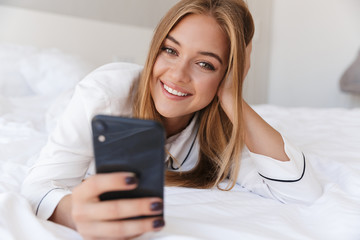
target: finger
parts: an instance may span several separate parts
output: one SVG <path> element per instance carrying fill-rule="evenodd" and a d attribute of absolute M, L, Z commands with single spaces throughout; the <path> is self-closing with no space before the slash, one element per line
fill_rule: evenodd
<path fill-rule="evenodd" d="M 157 231 L 161 229 L 166 224 L 162 218 L 145 218 L 147 219 L 133 220 L 122 221 L 100 222 L 93 222 L 81 224 L 77 229 L 80 234 L 86 238 L 88 237 L 95 238 L 128 238 L 136 236 L 152 231 Z"/>
<path fill-rule="evenodd" d="M 122 172 L 113 173 L 99 174 L 93 176 L 89 178 L 73 190 L 73 201 L 82 201 L 92 199 L 98 199 L 98 196 L 103 193 L 113 191 L 123 191 L 135 189 L 137 186 L 137 179 L 134 173 Z"/>
<path fill-rule="evenodd" d="M 99 221 L 104 220 L 116 220 L 139 216 L 144 216 L 157 215 L 163 213 L 163 200 L 160 198 L 140 198 L 136 199 L 132 199 L 112 200 L 93 203 L 84 205 L 80 208 L 73 209 L 73 219 L 77 221 L 88 221 L 95 220 Z"/>

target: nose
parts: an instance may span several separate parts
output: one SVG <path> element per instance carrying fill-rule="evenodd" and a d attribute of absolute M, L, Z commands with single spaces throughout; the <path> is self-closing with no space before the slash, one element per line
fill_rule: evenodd
<path fill-rule="evenodd" d="M 190 81 L 190 71 L 187 62 L 183 61 L 177 61 L 176 63 L 172 64 L 168 72 L 169 75 L 167 76 L 174 82 L 181 82 L 186 83 Z"/>

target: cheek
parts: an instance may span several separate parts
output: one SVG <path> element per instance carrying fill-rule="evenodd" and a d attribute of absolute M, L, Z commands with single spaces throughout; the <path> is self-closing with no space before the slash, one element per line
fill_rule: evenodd
<path fill-rule="evenodd" d="M 164 71 L 164 64 L 162 60 L 158 57 L 155 62 L 152 70 L 151 81 L 151 88 L 154 88 L 157 82 L 157 81 L 161 75 Z"/>
<path fill-rule="evenodd" d="M 152 72 L 152 77 L 154 78 L 159 75 L 159 74 L 161 67 L 161 61 L 159 61 L 159 58 L 157 58 L 154 64 Z"/>
<path fill-rule="evenodd" d="M 163 58 L 161 54 L 156 58 L 153 68 L 153 74 L 151 75 L 155 76 L 153 77 L 161 75 L 164 71 L 168 68 L 169 64 L 164 57 Z"/>
<path fill-rule="evenodd" d="M 205 80 L 200 82 L 197 84 L 197 88 L 201 93 L 201 98 L 204 100 L 201 100 L 205 102 L 208 104 L 210 103 L 217 93 L 218 88 L 221 81 L 221 79 L 220 78 L 217 78 L 213 79 L 205 79 Z"/>

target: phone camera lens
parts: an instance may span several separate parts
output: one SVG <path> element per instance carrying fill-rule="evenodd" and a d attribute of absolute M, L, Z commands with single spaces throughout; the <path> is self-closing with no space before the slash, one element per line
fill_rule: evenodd
<path fill-rule="evenodd" d="M 106 124 L 103 122 L 99 120 L 94 121 L 94 125 L 93 123 L 95 130 L 96 128 L 96 131 L 100 133 L 104 133 L 106 130 Z"/>
<path fill-rule="evenodd" d="M 103 135 L 99 135 L 98 140 L 98 141 L 103 143 L 104 142 L 106 141 L 106 137 Z"/>

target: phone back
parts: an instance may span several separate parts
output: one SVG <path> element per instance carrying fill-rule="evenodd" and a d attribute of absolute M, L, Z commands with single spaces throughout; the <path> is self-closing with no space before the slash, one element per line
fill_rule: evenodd
<path fill-rule="evenodd" d="M 134 190 L 103 193 L 100 197 L 101 200 L 105 200 L 125 198 L 154 197 L 158 197 L 163 198 L 164 178 L 164 157 L 165 131 L 160 123 L 154 121 L 103 115 L 97 115 L 92 119 L 93 143 L 97 173 L 105 173 L 123 171 L 135 173 L 139 180 L 138 187 Z"/>

